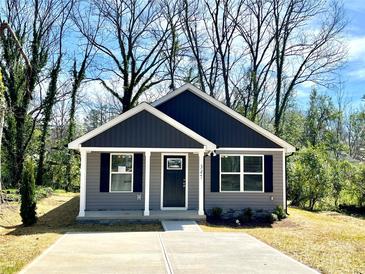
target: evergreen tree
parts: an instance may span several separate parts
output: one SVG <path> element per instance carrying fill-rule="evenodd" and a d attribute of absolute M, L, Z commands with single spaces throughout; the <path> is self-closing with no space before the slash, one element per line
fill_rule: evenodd
<path fill-rule="evenodd" d="M 35 224 L 37 220 L 36 213 L 36 209 L 35 186 L 35 181 L 34 174 L 35 170 L 33 162 L 31 160 L 27 160 L 23 169 L 22 179 L 22 183 L 20 188 L 21 196 L 21 204 L 20 213 L 24 226 L 29 226 Z"/>

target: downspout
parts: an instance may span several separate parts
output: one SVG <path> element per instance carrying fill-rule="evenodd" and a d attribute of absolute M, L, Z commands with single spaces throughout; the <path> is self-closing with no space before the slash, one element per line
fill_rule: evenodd
<path fill-rule="evenodd" d="M 288 187 L 287 170 L 287 158 L 293 156 L 294 152 L 289 153 L 291 154 L 285 155 L 284 160 L 285 158 L 285 193 L 286 191 L 285 200 L 285 211 L 287 215 L 289 215 L 288 210 L 288 204 L 287 202 L 288 198 L 287 200 L 288 194 Z"/>

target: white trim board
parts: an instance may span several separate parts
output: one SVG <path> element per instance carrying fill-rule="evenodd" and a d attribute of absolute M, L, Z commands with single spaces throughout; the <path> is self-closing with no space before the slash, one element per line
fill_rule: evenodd
<path fill-rule="evenodd" d="M 167 101 L 185 91 L 188 90 L 211 104 L 237 120 L 247 126 L 264 136 L 285 149 L 286 153 L 291 153 L 296 151 L 295 147 L 263 128 L 259 126 L 245 117 L 241 115 L 225 105 L 221 102 L 205 93 L 197 88 L 193 84 L 188 83 L 175 90 L 171 92 L 159 99 L 155 101 L 151 104 L 154 108 L 161 104 Z"/>
<path fill-rule="evenodd" d="M 250 151 L 257 152 L 271 152 L 276 151 L 281 152 L 286 150 L 283 148 L 242 148 L 244 147 L 238 148 L 229 148 L 221 147 L 216 149 L 217 152 L 225 151 L 236 152 L 234 151 L 243 152 L 252 152 Z"/>
<path fill-rule="evenodd" d="M 169 116 L 158 110 L 152 106 L 144 102 L 137 106 L 118 116 L 110 121 L 95 129 L 89 132 L 68 144 L 68 148 L 77 150 L 81 148 L 81 144 L 86 141 L 105 131 L 110 128 L 127 119 L 144 110 L 147 111 L 158 118 L 167 123 L 181 132 L 185 134 L 203 145 L 208 150 L 214 150 L 216 147 L 216 145 L 210 141 L 198 134 Z"/>
<path fill-rule="evenodd" d="M 82 151 L 93 152 L 144 152 L 148 152 L 146 151 L 153 152 L 166 152 L 189 153 L 187 152 L 195 153 L 204 152 L 207 150 L 204 148 L 199 148 L 201 149 L 193 148 L 153 148 L 133 147 L 82 147 L 78 150 Z"/>

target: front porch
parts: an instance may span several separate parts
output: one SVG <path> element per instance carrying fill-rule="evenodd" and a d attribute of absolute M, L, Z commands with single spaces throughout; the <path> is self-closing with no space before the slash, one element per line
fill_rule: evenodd
<path fill-rule="evenodd" d="M 204 207 L 204 156 L 208 153 L 205 148 L 201 149 L 157 148 L 84 148 L 80 149 L 81 155 L 80 209 L 78 217 L 78 221 L 107 220 L 205 220 Z M 110 172 L 105 178 L 101 171 L 111 171 L 114 157 L 124 155 L 131 155 L 133 182 L 130 191 L 112 191 L 111 178 Z M 177 193 L 176 188 L 171 190 L 166 186 L 175 182 L 179 188 Z M 137 191 L 135 187 L 137 178 L 136 174 L 139 174 L 140 185 Z M 109 162 L 103 165 L 102 159 L 107 153 Z M 139 169 L 134 160 L 136 156 L 140 156 Z M 108 190 L 103 189 L 102 184 L 106 182 Z"/>
<path fill-rule="evenodd" d="M 123 210 L 121 211 L 85 211 L 85 216 L 77 216 L 77 221 L 81 222 L 98 221 L 152 221 L 175 220 L 197 220 L 197 221 L 206 219 L 206 215 L 199 215 L 197 210 L 150 210 L 150 214 L 146 216 L 142 210 Z"/>

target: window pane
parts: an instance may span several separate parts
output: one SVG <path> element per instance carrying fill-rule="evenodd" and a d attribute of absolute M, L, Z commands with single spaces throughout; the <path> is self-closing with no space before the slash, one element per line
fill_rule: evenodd
<path fill-rule="evenodd" d="M 180 158 L 168 158 L 167 161 L 167 169 L 180 170 L 182 169 L 182 159 Z"/>
<path fill-rule="evenodd" d="M 244 175 L 244 191 L 262 191 L 262 175 Z"/>
<path fill-rule="evenodd" d="M 130 174 L 112 174 L 111 181 L 111 191 L 131 191 L 132 179 L 132 175 Z"/>
<path fill-rule="evenodd" d="M 222 174 L 221 177 L 221 190 L 224 191 L 240 191 L 240 175 L 238 174 Z"/>
<path fill-rule="evenodd" d="M 262 157 L 260 156 L 245 156 L 244 159 L 244 172 L 262 172 Z"/>
<path fill-rule="evenodd" d="M 112 155 L 112 171 L 115 172 L 132 172 L 132 155 Z"/>
<path fill-rule="evenodd" d="M 221 156 L 221 171 L 224 172 L 240 172 L 240 156 Z"/>

